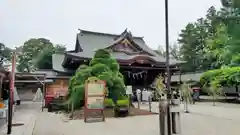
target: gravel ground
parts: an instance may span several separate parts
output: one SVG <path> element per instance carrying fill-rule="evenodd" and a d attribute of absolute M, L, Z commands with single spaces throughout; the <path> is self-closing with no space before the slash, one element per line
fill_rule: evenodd
<path fill-rule="evenodd" d="M 158 116 L 154 115 L 150 116 L 139 116 L 123 118 L 116 119 L 114 118 L 110 118 L 106 119 L 106 122 L 96 123 L 89 123 L 85 124 L 82 120 L 74 120 L 68 121 L 63 118 L 61 114 L 56 114 L 44 112 L 38 114 L 37 118 L 34 133 L 34 135 L 77 135 L 81 134 L 85 135 L 100 135 L 98 134 L 107 135 L 144 135 L 148 134 L 153 135 L 159 135 L 158 122 Z M 189 106 L 191 113 L 181 113 L 181 118 L 182 134 L 185 135 L 239 135 L 240 115 L 240 105 L 217 104 L 217 106 L 211 106 L 211 103 L 201 103 Z M 153 103 L 152 107 L 154 112 L 157 108 L 157 103 Z M 141 109 L 147 109 L 149 105 L 141 105 Z"/>

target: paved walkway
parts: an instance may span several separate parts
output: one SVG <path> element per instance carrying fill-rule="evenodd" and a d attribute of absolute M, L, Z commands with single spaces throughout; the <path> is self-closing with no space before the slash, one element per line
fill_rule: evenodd
<path fill-rule="evenodd" d="M 39 111 L 40 113 L 40 104 L 38 103 L 26 102 L 22 102 L 21 105 L 16 107 L 16 111 L 14 112 L 13 123 L 14 124 L 24 124 L 20 126 L 14 126 L 12 127 L 12 131 L 11 135 L 32 135 L 33 129 L 35 125 L 36 117 L 38 113 Z M 5 135 L 7 131 L 7 125 L 4 125 L 4 126 L 0 128 L 0 135 Z"/>
<path fill-rule="evenodd" d="M 107 135 L 148 135 L 146 134 L 155 135 L 159 135 L 158 122 L 158 115 L 146 116 L 141 116 L 122 118 L 119 119 L 111 118 L 106 119 L 106 122 L 98 123 L 90 123 L 86 124 L 81 120 L 64 121 L 63 118 L 61 120 L 61 114 L 56 114 L 44 112 L 39 114 L 36 123 L 35 128 L 34 135 L 77 135 L 81 134 L 86 135 L 100 135 L 98 134 Z M 240 105 L 230 106 L 226 105 L 212 106 L 208 103 L 198 103 L 200 104 L 188 106 L 191 112 L 190 114 L 182 113 L 181 117 L 182 129 L 182 135 L 239 135 L 240 115 Z M 153 110 L 157 110 L 157 103 L 153 103 Z M 141 105 L 141 109 L 148 109 L 148 105 Z"/>

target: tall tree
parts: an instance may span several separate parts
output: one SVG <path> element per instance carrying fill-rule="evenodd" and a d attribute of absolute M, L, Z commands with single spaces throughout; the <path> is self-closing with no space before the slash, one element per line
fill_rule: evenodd
<path fill-rule="evenodd" d="M 3 43 L 0 43 L 0 60 L 1 62 L 0 63 L 3 64 L 3 61 L 7 61 L 11 60 L 11 54 L 12 50 L 4 45 Z"/>
<path fill-rule="evenodd" d="M 210 7 L 207 12 L 206 16 L 203 18 L 198 19 L 197 21 L 193 23 L 189 23 L 180 33 L 178 42 L 181 46 L 181 50 L 182 60 L 186 61 L 188 62 L 182 65 L 182 70 L 188 72 L 190 72 L 198 70 L 206 70 L 210 68 L 215 68 L 213 67 L 212 66 L 212 62 L 216 59 L 210 55 L 210 51 L 207 48 L 207 41 L 209 37 L 213 36 L 216 30 L 216 29 L 220 22 L 218 19 L 218 15 L 217 11 L 214 7 Z"/>
<path fill-rule="evenodd" d="M 66 49 L 64 45 L 55 45 L 55 46 L 48 48 L 43 49 L 39 55 L 35 58 L 34 63 L 35 67 L 37 67 L 39 69 L 52 69 L 52 55 L 55 53 L 63 53 Z"/>
<path fill-rule="evenodd" d="M 19 56 L 19 60 L 18 61 L 19 64 L 17 68 L 19 69 L 17 70 L 21 72 L 25 71 L 29 72 L 38 68 L 44 68 L 42 64 L 39 63 L 45 63 L 46 65 L 47 63 L 46 68 L 49 68 L 49 61 L 51 64 L 51 57 L 50 59 L 52 53 L 65 50 L 65 47 L 61 45 L 58 45 L 54 46 L 51 42 L 50 40 L 43 38 L 35 38 L 27 40 L 22 47 L 22 52 Z M 54 48 L 56 47 L 57 49 Z M 45 61 L 47 62 L 42 62 Z M 41 67 L 38 67 L 39 66 Z"/>
<path fill-rule="evenodd" d="M 169 48 L 170 57 L 174 59 L 179 60 L 181 59 L 180 49 L 180 45 L 176 44 L 178 43 L 173 43 L 175 44 L 170 45 Z M 166 57 L 166 53 L 165 49 L 161 46 L 160 47 L 159 45 L 157 50 L 154 50 L 157 54 L 161 56 Z"/>
<path fill-rule="evenodd" d="M 231 53 L 230 53 L 228 48 L 229 46 L 229 41 L 230 41 L 229 37 L 227 33 L 227 29 L 226 29 L 225 25 L 222 24 L 221 26 L 220 24 L 216 32 L 212 37 L 208 39 L 207 50 L 208 48 L 208 56 L 209 56 L 216 59 L 212 62 L 212 66 L 216 68 L 220 68 L 222 66 L 230 63 L 232 58 Z"/>
<path fill-rule="evenodd" d="M 198 41 L 196 39 L 196 29 L 195 24 L 191 23 L 189 23 L 181 32 L 179 40 L 178 41 L 180 45 L 181 43 L 181 49 L 180 51 L 183 56 L 182 55 L 182 60 L 186 61 L 186 63 L 182 65 L 182 70 L 185 71 L 193 71 L 197 70 L 199 63 L 199 58 L 197 53 Z"/>

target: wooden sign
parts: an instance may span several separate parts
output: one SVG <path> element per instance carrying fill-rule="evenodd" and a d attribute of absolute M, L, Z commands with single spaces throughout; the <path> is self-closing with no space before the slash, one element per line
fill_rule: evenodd
<path fill-rule="evenodd" d="M 87 119 L 88 117 L 93 116 L 93 114 L 98 115 L 94 117 L 96 117 L 100 115 L 102 121 L 105 121 L 104 110 L 104 104 L 105 92 L 106 86 L 104 81 L 98 80 L 94 80 L 96 81 L 87 81 L 85 84 L 85 98 L 84 115 L 84 121 L 87 122 L 88 122 Z"/>

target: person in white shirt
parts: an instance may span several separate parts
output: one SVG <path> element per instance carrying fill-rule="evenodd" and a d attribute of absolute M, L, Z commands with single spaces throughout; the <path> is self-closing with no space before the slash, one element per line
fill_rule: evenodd
<path fill-rule="evenodd" d="M 142 93 L 142 99 L 143 103 L 148 102 L 148 97 L 149 99 L 148 95 L 148 92 L 145 88 Z"/>
<path fill-rule="evenodd" d="M 137 89 L 136 92 L 137 99 L 140 103 L 141 101 L 141 97 L 142 91 L 139 89 Z"/>

